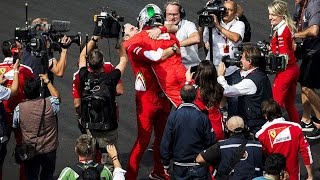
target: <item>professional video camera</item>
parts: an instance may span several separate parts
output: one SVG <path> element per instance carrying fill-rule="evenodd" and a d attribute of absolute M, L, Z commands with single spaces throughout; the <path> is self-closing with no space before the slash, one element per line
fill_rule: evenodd
<path fill-rule="evenodd" d="M 225 56 L 222 57 L 222 63 L 223 61 L 227 69 L 230 66 L 235 66 L 242 67 L 241 60 L 241 56 L 240 52 L 236 52 L 235 54 L 234 52 L 234 58 L 230 58 L 230 56 L 229 55 Z"/>
<path fill-rule="evenodd" d="M 98 15 L 94 15 L 94 21 L 96 24 L 96 26 L 93 34 L 97 36 L 101 36 L 107 38 L 119 38 L 119 35 L 121 31 L 121 26 L 119 22 L 123 22 L 124 21 L 124 17 L 118 16 L 116 11 L 112 11 L 111 9 L 110 13 L 107 12 L 103 9 L 101 13 Z"/>
<path fill-rule="evenodd" d="M 198 16 L 199 15 L 198 19 L 198 23 L 200 27 L 205 27 L 205 26 L 209 27 L 213 27 L 215 26 L 214 21 L 214 19 L 212 15 L 213 14 L 217 16 L 220 21 L 226 13 L 226 9 L 223 4 L 221 0 L 211 0 L 213 1 L 209 1 L 204 8 L 197 12 Z"/>
<path fill-rule="evenodd" d="M 68 48 L 72 43 L 76 43 L 79 47 L 81 44 L 81 34 L 79 31 L 77 35 L 66 35 L 71 38 L 71 42 L 68 46 L 64 46 L 60 41 L 63 36 L 64 36 L 63 32 L 68 32 L 70 29 L 70 21 L 53 20 L 51 24 L 36 24 L 28 26 L 25 28 L 16 27 L 15 32 L 15 39 L 23 43 L 27 49 L 31 51 L 32 55 L 41 56 L 41 51 L 44 51 L 48 50 L 48 52 L 57 51 L 61 51 L 61 47 Z"/>
<path fill-rule="evenodd" d="M 258 41 L 257 44 L 258 48 L 261 50 L 262 54 L 265 58 L 266 62 L 265 63 L 265 72 L 268 74 L 274 74 L 278 72 L 278 71 L 282 71 L 286 69 L 288 62 L 288 55 L 286 54 L 274 54 L 270 51 L 269 50 L 269 43 L 264 41 Z"/>

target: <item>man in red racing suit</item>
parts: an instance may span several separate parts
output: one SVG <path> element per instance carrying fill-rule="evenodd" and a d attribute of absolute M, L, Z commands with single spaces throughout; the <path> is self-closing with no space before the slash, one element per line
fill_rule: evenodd
<path fill-rule="evenodd" d="M 127 51 L 128 58 L 131 64 L 135 78 L 136 100 L 136 109 L 137 119 L 138 135 L 130 155 L 128 165 L 126 176 L 126 179 L 131 180 L 137 179 L 140 161 L 149 143 L 152 133 L 153 127 L 154 129 L 155 137 L 153 149 L 154 168 L 151 174 L 155 174 L 161 177 L 165 177 L 163 167 L 160 158 L 160 152 L 159 148 L 166 121 L 171 109 L 171 105 L 170 102 L 163 92 L 150 65 L 144 62 L 149 58 L 143 54 L 145 53 L 157 54 L 157 51 L 145 51 L 145 48 L 130 45 L 130 41 L 125 41 L 124 46 Z"/>
<path fill-rule="evenodd" d="M 150 64 L 153 71 L 162 90 L 172 103 L 176 107 L 182 103 L 180 96 L 180 88 L 184 85 L 185 81 L 185 75 L 187 68 L 182 64 L 181 55 L 176 53 L 169 57 L 164 60 L 153 58 L 139 58 L 139 60 Z M 174 52 L 179 43 L 178 39 L 173 34 L 169 33 L 163 33 L 155 40 L 150 39 L 146 30 L 150 29 L 150 27 L 144 27 L 142 31 L 136 34 L 125 42 L 131 45 L 127 49 L 127 51 L 132 51 L 136 52 L 140 56 L 145 56 L 149 57 L 155 55 L 152 53 L 139 51 L 139 47 L 145 47 L 148 49 L 156 50 L 159 52 L 167 48 L 172 48 Z M 128 24 L 127 24 L 127 26 L 133 26 Z"/>

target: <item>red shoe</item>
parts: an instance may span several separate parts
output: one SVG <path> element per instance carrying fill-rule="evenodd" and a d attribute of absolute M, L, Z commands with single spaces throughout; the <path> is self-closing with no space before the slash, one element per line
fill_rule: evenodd
<path fill-rule="evenodd" d="M 150 174 L 149 175 L 149 179 L 154 180 L 170 180 L 170 177 L 165 174 L 166 173 L 161 174 L 157 174 L 153 172 Z"/>

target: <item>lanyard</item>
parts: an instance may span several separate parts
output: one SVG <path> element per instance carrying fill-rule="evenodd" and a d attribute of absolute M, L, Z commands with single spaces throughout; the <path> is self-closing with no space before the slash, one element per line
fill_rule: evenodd
<path fill-rule="evenodd" d="M 223 36 L 221 32 L 216 28 L 218 35 L 222 36 L 222 37 L 225 41 L 225 43 L 227 46 L 228 38 Z M 233 25 L 237 22 L 236 18 L 232 24 L 231 24 L 227 30 L 229 31 Z"/>

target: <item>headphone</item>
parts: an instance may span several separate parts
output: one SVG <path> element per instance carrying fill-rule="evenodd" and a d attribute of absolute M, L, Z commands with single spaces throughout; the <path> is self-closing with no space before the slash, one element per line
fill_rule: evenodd
<path fill-rule="evenodd" d="M 186 17 L 186 13 L 182 6 L 180 4 L 177 0 L 171 0 L 173 1 L 169 1 L 165 4 L 164 9 L 164 17 L 166 17 L 166 9 L 168 5 L 175 5 L 179 7 L 180 18 L 182 19 Z"/>

